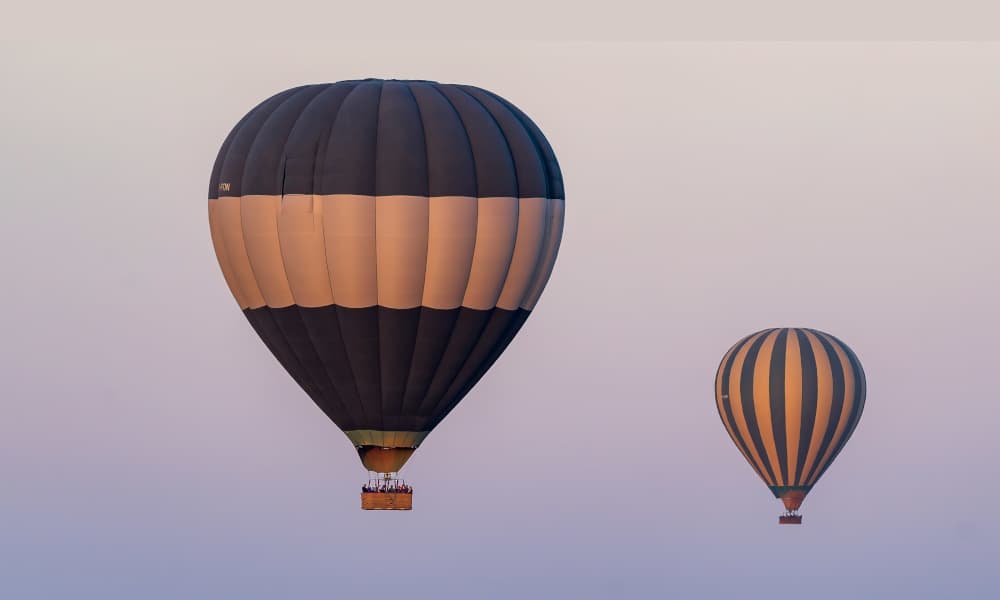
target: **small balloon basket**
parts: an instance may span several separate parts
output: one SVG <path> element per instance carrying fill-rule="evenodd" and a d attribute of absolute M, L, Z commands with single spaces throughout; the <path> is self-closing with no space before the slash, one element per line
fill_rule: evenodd
<path fill-rule="evenodd" d="M 361 501 L 361 509 L 366 510 L 412 510 L 412 504 L 413 488 L 403 480 L 395 478 L 392 474 L 383 474 L 379 477 L 370 479 L 367 484 L 362 486 Z"/>
<path fill-rule="evenodd" d="M 798 525 L 802 524 L 802 515 L 794 512 L 789 512 L 779 516 L 779 524 L 793 524 Z"/>

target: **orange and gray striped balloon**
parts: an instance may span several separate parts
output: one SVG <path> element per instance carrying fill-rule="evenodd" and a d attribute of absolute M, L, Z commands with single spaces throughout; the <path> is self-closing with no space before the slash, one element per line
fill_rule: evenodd
<path fill-rule="evenodd" d="M 510 343 L 539 299 L 555 262 L 563 227 L 564 195 L 558 162 L 543 134 L 528 117 L 505 99 L 480 88 L 424 81 L 362 80 L 297 87 L 266 99 L 239 122 L 222 145 L 212 173 L 208 203 L 212 238 L 226 283 L 255 330 L 290 375 L 355 444 L 365 465 L 375 471 L 397 471 L 430 431 L 455 407 Z"/>
<path fill-rule="evenodd" d="M 760 331 L 745 338 L 731 348 L 720 363 L 716 378 L 716 397 L 719 414 L 729 434 L 742 454 L 777 497 L 783 500 L 787 509 L 794 511 L 840 452 L 858 424 L 864 407 L 866 390 L 865 376 L 860 363 L 853 351 L 834 336 L 812 329 L 786 328 Z"/>

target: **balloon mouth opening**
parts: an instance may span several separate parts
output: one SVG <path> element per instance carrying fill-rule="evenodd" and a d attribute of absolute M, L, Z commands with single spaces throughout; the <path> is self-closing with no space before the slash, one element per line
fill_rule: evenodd
<path fill-rule="evenodd" d="M 411 447 L 397 448 L 366 445 L 357 446 L 357 450 L 362 463 L 369 471 L 384 474 L 398 473 L 416 450 Z"/>

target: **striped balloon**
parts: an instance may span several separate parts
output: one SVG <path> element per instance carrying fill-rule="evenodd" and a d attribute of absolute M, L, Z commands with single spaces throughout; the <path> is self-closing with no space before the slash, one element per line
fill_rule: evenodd
<path fill-rule="evenodd" d="M 356 446 L 365 465 L 372 471 L 397 472 L 425 437 L 453 409 L 505 349 L 535 306 L 552 270 L 562 233 L 564 202 L 562 179 L 556 159 L 543 134 L 527 116 L 500 96 L 475 87 L 423 81 L 367 80 L 303 86 L 278 93 L 249 112 L 225 139 L 212 172 L 208 204 L 212 238 L 225 281 L 252 326 L 283 367 Z"/>
<path fill-rule="evenodd" d="M 811 329 L 787 328 L 760 331 L 741 340 L 728 351 L 718 369 L 716 379 L 716 397 L 719 414 L 731 438 L 749 463 L 790 512 L 796 511 L 804 498 L 840 452 L 858 424 L 864 407 L 866 389 L 865 376 L 860 363 L 851 349 L 832 335 Z"/>

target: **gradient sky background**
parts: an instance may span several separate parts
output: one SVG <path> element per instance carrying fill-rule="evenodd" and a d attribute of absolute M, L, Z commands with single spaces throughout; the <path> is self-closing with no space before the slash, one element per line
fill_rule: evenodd
<path fill-rule="evenodd" d="M 0 227 L 0 332 L 0 596 L 13 599 L 340 598 L 404 589 L 408 598 L 676 597 L 681 598 L 993 598 L 1000 593 L 995 563 L 1000 544 L 996 378 L 1000 296 L 1000 45 L 991 43 L 610 43 L 321 41 L 12 43 L 0 47 L 3 94 L 0 158 L 6 197 Z M 567 219 L 561 255 L 536 312 L 498 364 L 432 435 L 403 472 L 417 489 L 412 513 L 360 512 L 357 490 L 366 476 L 350 444 L 285 374 L 252 332 L 223 282 L 211 245 L 205 200 L 211 164 L 226 133 L 257 101 L 295 84 L 367 77 L 426 78 L 479 85 L 508 97 L 536 120 L 558 153 L 567 186 Z M 778 527 L 780 506 L 735 449 L 715 412 L 712 377 L 725 350 L 744 334 L 771 326 L 808 326 L 831 332 L 855 349 L 868 375 L 868 404 L 855 436 L 803 506 L 804 527 Z"/>

